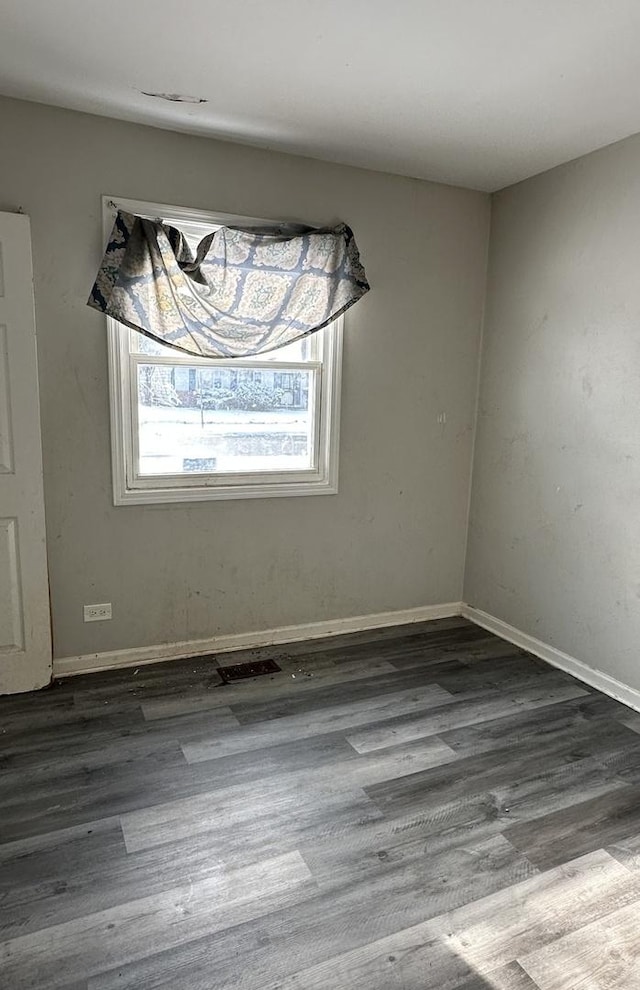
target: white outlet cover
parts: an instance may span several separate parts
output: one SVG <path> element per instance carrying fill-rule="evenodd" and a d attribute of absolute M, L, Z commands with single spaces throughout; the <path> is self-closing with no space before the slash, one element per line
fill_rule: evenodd
<path fill-rule="evenodd" d="M 84 621 L 86 622 L 110 620 L 112 617 L 112 607 L 111 603 L 99 603 L 101 604 L 83 605 L 83 611 Z"/>

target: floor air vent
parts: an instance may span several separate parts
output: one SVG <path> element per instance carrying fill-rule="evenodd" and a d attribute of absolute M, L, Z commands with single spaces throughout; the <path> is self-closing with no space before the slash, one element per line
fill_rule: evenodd
<path fill-rule="evenodd" d="M 261 661 L 251 662 L 237 664 L 218 668 L 218 672 L 224 684 L 230 683 L 240 679 L 250 678 L 275 672 L 281 671 L 281 667 L 273 660 L 265 660 Z"/>

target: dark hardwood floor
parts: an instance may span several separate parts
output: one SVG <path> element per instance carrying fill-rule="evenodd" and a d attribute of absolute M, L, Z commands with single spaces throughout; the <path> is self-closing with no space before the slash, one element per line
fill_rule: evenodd
<path fill-rule="evenodd" d="M 3 990 L 152 990 L 640 990 L 640 716 L 460 618 L 219 657 L 221 664 L 273 657 L 283 671 L 223 686 L 212 657 L 73 678 L 40 693 L 0 699 L 0 985 Z"/>

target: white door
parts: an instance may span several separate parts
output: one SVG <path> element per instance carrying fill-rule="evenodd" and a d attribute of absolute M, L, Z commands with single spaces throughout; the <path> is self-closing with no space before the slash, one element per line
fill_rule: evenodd
<path fill-rule="evenodd" d="M 0 694 L 28 691 L 49 684 L 52 666 L 48 577 L 47 572 L 40 426 L 30 230 L 29 218 L 23 215 L 0 213 Z"/>

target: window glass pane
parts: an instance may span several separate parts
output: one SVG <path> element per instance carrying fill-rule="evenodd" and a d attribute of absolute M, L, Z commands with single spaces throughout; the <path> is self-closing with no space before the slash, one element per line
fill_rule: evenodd
<path fill-rule="evenodd" d="M 314 372 L 304 369 L 252 368 L 246 365 L 236 367 L 138 364 L 137 369 L 139 439 L 139 472 L 142 476 L 278 472 L 308 470 L 314 466 Z"/>
<path fill-rule="evenodd" d="M 319 331 L 276 350 L 258 356 L 260 361 L 279 361 L 296 362 L 317 361 L 321 360 L 322 331 Z M 174 349 L 158 343 L 145 335 L 133 330 L 129 330 L 131 351 L 150 355 L 176 358 L 179 353 Z M 251 359 L 241 359 L 243 363 Z"/>
<path fill-rule="evenodd" d="M 157 356 L 174 357 L 179 353 L 172 348 L 163 345 L 148 337 L 143 334 L 133 330 L 129 330 L 131 351 Z"/>
<path fill-rule="evenodd" d="M 272 361 L 277 361 L 300 362 L 321 360 L 320 349 L 322 331 L 318 331 L 278 349 L 259 355 L 259 360 Z"/>

